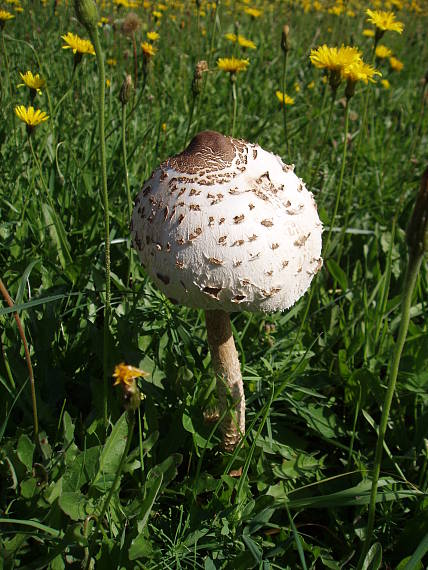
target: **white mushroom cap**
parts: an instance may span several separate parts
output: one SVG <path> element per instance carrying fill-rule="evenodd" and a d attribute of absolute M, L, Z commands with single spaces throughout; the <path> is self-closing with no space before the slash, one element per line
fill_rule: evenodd
<path fill-rule="evenodd" d="M 136 198 L 131 225 L 133 244 L 148 273 L 169 299 L 188 306 L 208 310 L 219 309 L 230 312 L 242 310 L 272 312 L 289 308 L 303 295 L 321 266 L 322 228 L 313 196 L 293 171 L 295 166 L 285 166 L 279 157 L 254 144 L 224 136 L 211 130 L 198 134 L 182 153 L 167 160 L 156 169 Z"/>

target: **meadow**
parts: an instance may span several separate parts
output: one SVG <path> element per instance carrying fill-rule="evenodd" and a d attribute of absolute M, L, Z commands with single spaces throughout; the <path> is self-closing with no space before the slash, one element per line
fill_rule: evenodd
<path fill-rule="evenodd" d="M 428 182 L 428 118 L 428 6 L 425 0 L 343 0 L 201 1 L 102 0 L 94 17 L 92 2 L 55 0 L 4 0 L 0 6 L 0 310 L 0 569 L 195 569 L 422 569 L 428 566 L 428 338 L 427 314 Z M 159 163 L 182 151 L 197 132 L 213 130 L 255 143 L 292 165 L 314 195 L 323 227 L 323 267 L 304 296 L 289 310 L 270 314 L 237 312 L 230 316 L 246 393 L 246 433 L 233 452 L 222 450 L 215 377 L 207 342 L 204 312 L 171 303 L 147 275 L 131 245 L 130 222 L 132 202 Z M 358 48 L 355 67 L 338 64 L 340 46 Z M 123 363 L 139 370 L 125 376 L 116 367 Z M 378 10 L 388 12 L 383 30 Z"/>

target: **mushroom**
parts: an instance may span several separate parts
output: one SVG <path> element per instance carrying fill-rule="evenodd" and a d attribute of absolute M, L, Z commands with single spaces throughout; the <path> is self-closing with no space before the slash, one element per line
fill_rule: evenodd
<path fill-rule="evenodd" d="M 221 427 L 224 449 L 233 450 L 245 432 L 245 399 L 239 360 L 233 338 L 229 314 L 236 311 L 269 312 L 288 309 L 302 296 L 321 267 L 322 227 L 313 196 L 294 172 L 294 165 L 285 165 L 278 156 L 264 150 L 260 146 L 209 131 L 197 134 L 184 151 L 161 164 L 144 184 L 136 199 L 131 223 L 132 241 L 147 272 L 170 300 L 189 306 L 205 310 L 208 342 L 216 375 L 220 414 L 224 416 Z"/>

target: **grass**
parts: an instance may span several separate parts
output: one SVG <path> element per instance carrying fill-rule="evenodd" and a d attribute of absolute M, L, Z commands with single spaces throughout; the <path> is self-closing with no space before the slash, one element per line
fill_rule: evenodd
<path fill-rule="evenodd" d="M 121 21 L 131 8 L 108 4 L 100 12 L 111 19 L 99 32 L 105 57 L 118 63 L 106 66 L 105 124 L 111 248 L 111 312 L 109 369 L 124 361 L 151 373 L 139 385 L 145 396 L 127 452 L 128 424 L 119 396 L 112 387 L 108 395 L 109 429 L 105 435 L 103 394 L 105 281 L 105 252 L 97 110 L 97 70 L 95 56 L 85 55 L 73 73 L 73 54 L 61 48 L 61 36 L 70 31 L 86 38 L 84 29 L 76 22 L 72 6 L 30 3 L 1 29 L 2 38 L 0 128 L 0 276 L 18 310 L 30 351 L 38 404 L 39 438 L 34 444 L 32 400 L 26 358 L 12 309 L 5 301 L 0 309 L 0 505 L 0 543 L 2 568 L 74 568 L 215 569 L 356 568 L 365 536 L 377 434 L 400 318 L 400 302 L 407 260 L 405 231 L 427 159 L 428 127 L 425 111 L 426 13 L 416 14 L 407 3 L 396 16 L 406 24 L 402 36 L 388 31 L 382 40 L 405 65 L 400 73 L 390 71 L 388 61 L 375 61 L 392 86 L 358 84 L 350 109 L 347 156 L 340 199 L 324 267 L 305 296 L 288 312 L 270 315 L 234 314 L 232 324 L 241 361 L 247 400 L 247 431 L 242 447 L 230 456 L 219 451 L 219 424 L 205 421 L 215 406 L 215 389 L 202 312 L 171 305 L 149 280 L 138 263 L 131 263 L 127 191 L 123 163 L 121 86 L 126 73 L 133 73 L 132 41 L 121 33 Z M 150 29 L 159 31 L 158 51 L 144 70 L 140 51 L 138 89 L 126 108 L 126 143 L 129 186 L 133 197 L 159 162 L 182 150 L 190 117 L 190 137 L 207 127 L 227 134 L 232 125 L 230 77 L 215 68 L 218 57 L 248 57 L 251 65 L 237 76 L 236 136 L 257 143 L 295 165 L 296 173 L 311 184 L 327 234 L 334 210 L 344 148 L 345 100 L 340 86 L 318 169 L 314 172 L 329 116 L 330 89 L 308 59 L 310 48 L 322 45 L 357 44 L 370 62 L 373 39 L 362 36 L 365 5 L 354 3 L 355 17 L 305 9 L 298 3 L 264 2 L 260 19 L 245 15 L 239 3 L 203 5 L 198 17 L 195 3 L 168 3 L 159 24 L 148 7 L 133 8 L 141 18 L 136 49 Z M 427 563 L 428 503 L 427 262 L 422 262 L 410 310 L 411 319 L 391 408 L 380 475 L 374 533 L 366 568 L 424 568 Z M 14 106 L 30 103 L 28 89 L 15 87 L 28 69 L 47 78 L 47 88 L 35 97 L 35 106 L 49 113 L 51 120 L 34 128 L 30 146 L 24 125 L 14 116 Z M 287 108 L 288 152 L 285 140 L 282 109 L 274 92 L 282 87 L 283 61 L 281 34 L 284 23 L 290 26 L 286 89 L 296 102 Z M 203 58 L 211 63 L 193 110 L 192 80 L 196 63 Z M 258 49 L 246 52 L 223 37 L 237 30 L 256 43 Z M 120 482 L 102 519 L 98 519 L 121 466 Z M 357 143 L 368 89 L 367 127 Z"/>

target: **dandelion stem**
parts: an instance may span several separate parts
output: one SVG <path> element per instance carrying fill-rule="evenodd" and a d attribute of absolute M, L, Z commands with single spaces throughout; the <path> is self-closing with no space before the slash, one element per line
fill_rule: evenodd
<path fill-rule="evenodd" d="M 6 70 L 9 92 L 11 100 L 13 100 L 12 89 L 10 77 L 9 63 L 6 48 L 4 37 L 4 34 L 1 30 L 0 33 L 2 40 L 2 47 L 4 58 Z M 15 146 L 17 146 L 16 131 L 16 120 L 14 112 L 12 115 L 13 129 L 14 136 Z"/>
<path fill-rule="evenodd" d="M 336 96 L 337 91 L 333 91 L 331 101 L 328 118 L 326 127 L 322 141 L 318 156 L 317 162 L 312 174 L 310 182 L 309 187 L 313 187 L 314 180 L 319 168 L 324 148 L 325 148 L 330 129 L 332 116 L 335 102 Z"/>
<path fill-rule="evenodd" d="M 186 147 L 189 134 L 191 126 L 192 119 L 193 117 L 196 100 L 196 96 L 192 95 L 192 99 L 190 111 L 189 116 L 184 143 L 184 147 Z"/>
<path fill-rule="evenodd" d="M 372 482 L 365 541 L 363 547 L 358 565 L 356 570 L 361 570 L 364 560 L 369 548 L 373 533 L 375 517 L 377 491 L 384 445 L 385 437 L 390 410 L 394 394 L 401 356 L 406 339 L 410 318 L 410 313 L 412 297 L 417 278 L 423 257 L 423 253 L 419 254 L 410 253 L 408 263 L 404 284 L 401 308 L 401 319 L 399 331 L 392 362 L 388 384 L 383 404 L 382 414 L 378 430 L 378 434 L 372 478 Z"/>
<path fill-rule="evenodd" d="M 125 186 L 127 194 L 128 212 L 128 222 L 130 222 L 132 214 L 132 200 L 130 188 L 129 184 L 129 180 L 127 160 L 126 137 L 126 105 L 122 103 L 122 153 L 124 169 L 124 176 Z"/>
<path fill-rule="evenodd" d="M 232 123 L 231 136 L 234 137 L 235 132 L 235 128 L 237 109 L 237 100 L 236 85 L 236 81 L 232 73 L 231 77 L 232 85 L 232 91 L 233 111 L 233 118 Z"/>
<path fill-rule="evenodd" d="M 282 91 L 284 99 L 282 104 L 283 116 L 284 134 L 287 152 L 288 156 L 288 160 L 291 160 L 291 156 L 289 140 L 288 136 L 287 115 L 285 100 L 286 88 L 286 79 L 287 57 L 287 51 L 284 51 L 283 54 L 282 78 Z"/>
<path fill-rule="evenodd" d="M 336 218 L 338 210 L 343 182 L 345 166 L 346 162 L 347 150 L 348 135 L 349 117 L 349 97 L 346 100 L 345 116 L 344 137 L 344 143 L 341 168 L 339 182 L 336 193 L 336 197 L 333 215 L 331 219 L 329 231 L 326 242 L 324 247 L 325 255 L 328 256 L 328 247 L 331 239 L 332 231 Z"/>
<path fill-rule="evenodd" d="M 105 121 L 104 117 L 105 103 L 105 76 L 104 59 L 99 39 L 97 28 L 91 28 L 90 34 L 96 54 L 98 70 L 98 104 L 99 126 L 100 150 L 102 185 L 102 199 L 104 210 L 105 240 L 105 298 L 104 321 L 103 348 L 103 415 L 105 424 L 107 425 L 107 416 L 108 408 L 107 404 L 108 394 L 109 352 L 110 321 L 111 317 L 111 289 L 110 266 L 110 242 L 109 219 L 109 202 L 107 184 L 106 150 L 105 139 Z"/>
<path fill-rule="evenodd" d="M 143 487 L 144 485 L 144 459 L 143 440 L 143 436 L 142 419 L 141 415 L 140 406 L 137 408 L 138 414 L 138 420 L 139 442 L 139 446 L 140 464 L 142 480 Z"/>
<path fill-rule="evenodd" d="M 127 159 L 126 136 L 126 121 L 127 117 L 126 108 L 126 104 L 122 104 L 122 152 L 124 171 L 124 178 L 126 191 L 127 195 L 128 213 L 128 219 L 127 223 L 130 224 L 132 215 L 132 200 L 129 182 L 128 166 Z M 129 264 L 127 279 L 127 285 L 129 288 L 129 282 L 132 271 L 133 265 L 134 254 L 134 250 L 130 246 L 129 255 L 130 253 Z"/>
<path fill-rule="evenodd" d="M 30 382 L 33 413 L 34 435 L 36 445 L 39 446 L 39 440 L 38 438 L 39 430 L 36 393 L 34 377 L 30 354 L 24 331 L 18 312 L 14 312 L 14 317 L 18 328 L 19 334 L 23 344 L 27 366 L 29 374 Z M 9 307 L 13 307 L 14 303 L 7 290 L 1 278 L 0 279 L 0 292 L 4 298 Z"/>

